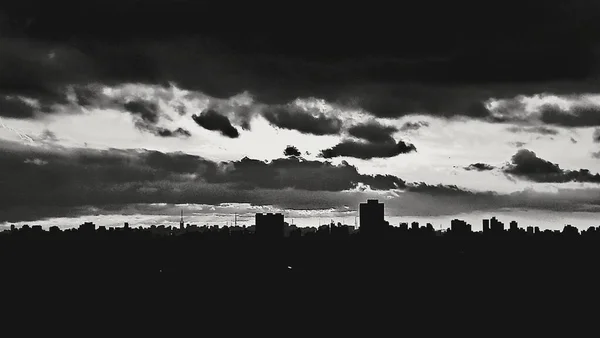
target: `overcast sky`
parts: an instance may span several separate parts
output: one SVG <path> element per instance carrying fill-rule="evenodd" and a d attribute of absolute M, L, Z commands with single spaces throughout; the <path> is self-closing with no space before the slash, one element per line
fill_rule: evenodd
<path fill-rule="evenodd" d="M 232 213 L 250 215 L 257 211 L 283 211 L 290 217 L 347 217 L 349 223 L 358 203 L 372 197 L 385 201 L 388 217 L 411 216 L 436 220 L 500 214 L 543 224 L 571 222 L 583 226 L 600 210 L 600 101 L 597 36 L 600 31 L 600 6 L 594 1 L 490 2 L 483 6 L 428 3 L 390 7 L 358 4 L 330 9 L 308 1 L 280 8 L 198 1 L 90 1 L 83 3 L 19 1 L 0 8 L 0 192 L 0 224 L 31 222 L 76 222 L 96 214 L 120 221 L 130 215 L 157 222 L 175 219 L 183 205 L 203 220 Z"/>

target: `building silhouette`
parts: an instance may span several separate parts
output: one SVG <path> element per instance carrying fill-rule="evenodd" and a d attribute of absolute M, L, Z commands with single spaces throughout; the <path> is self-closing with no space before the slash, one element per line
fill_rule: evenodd
<path fill-rule="evenodd" d="M 262 238 L 282 238 L 284 234 L 285 227 L 283 214 L 279 213 L 266 213 L 268 214 L 257 213 L 255 216 L 256 235 Z"/>
<path fill-rule="evenodd" d="M 384 219 L 384 204 L 379 202 L 377 199 L 368 199 L 366 203 L 362 203 L 359 205 L 360 227 L 359 229 L 361 234 L 366 235 L 373 235 L 380 234 L 384 231 L 386 227 L 386 223 Z"/>
<path fill-rule="evenodd" d="M 179 227 L 182 231 L 183 230 L 185 226 L 183 218 L 183 210 L 181 210 L 180 218 L 180 222 Z"/>

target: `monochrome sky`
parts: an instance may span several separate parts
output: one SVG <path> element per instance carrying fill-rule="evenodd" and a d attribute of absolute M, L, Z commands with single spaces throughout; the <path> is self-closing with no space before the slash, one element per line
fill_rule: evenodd
<path fill-rule="evenodd" d="M 329 213 L 352 213 L 365 198 L 378 198 L 386 203 L 386 214 L 439 217 L 473 213 L 518 212 L 575 214 L 600 212 L 600 107 L 599 62 L 600 5 L 595 1 L 494 1 L 479 5 L 460 1 L 445 5 L 427 1 L 401 6 L 382 3 L 326 5 L 315 2 L 287 3 L 283 6 L 206 1 L 40 1 L 20 0 L 0 6 L 0 120 L 0 223 L 92 215 L 173 214 L 183 205 L 208 212 L 253 212 L 257 210 L 282 210 L 298 217 Z"/>

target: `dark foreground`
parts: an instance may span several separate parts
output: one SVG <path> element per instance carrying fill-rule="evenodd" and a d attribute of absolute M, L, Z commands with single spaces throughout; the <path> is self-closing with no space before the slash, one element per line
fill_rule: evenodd
<path fill-rule="evenodd" d="M 101 313 L 106 320 L 144 314 L 150 318 L 170 318 L 157 320 L 157 324 L 191 315 L 201 318 L 207 314 L 226 320 L 255 318 L 295 326 L 310 318 L 331 324 L 335 317 L 348 323 L 364 323 L 390 317 L 391 324 L 408 315 L 427 321 L 451 318 L 467 322 L 522 320 L 529 324 L 534 316 L 573 314 L 574 309 L 597 308 L 595 296 L 599 287 L 598 265 L 600 254 L 598 242 L 584 239 L 528 240 L 467 240 L 463 239 L 366 240 L 360 238 L 321 240 L 286 239 L 273 242 L 254 239 L 202 240 L 184 236 L 146 239 L 49 239 L 3 238 L 0 247 L 3 260 L 1 275 L 4 281 L 4 304 L 15 310 L 55 313 L 83 316 Z M 422 330 L 435 328 L 424 324 Z"/>

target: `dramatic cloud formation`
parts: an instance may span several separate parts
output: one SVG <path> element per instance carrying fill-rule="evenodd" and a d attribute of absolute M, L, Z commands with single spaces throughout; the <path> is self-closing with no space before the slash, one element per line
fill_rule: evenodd
<path fill-rule="evenodd" d="M 334 117 L 329 117 L 322 113 L 317 112 L 315 113 L 305 111 L 298 107 L 290 105 L 282 106 L 270 106 L 265 109 L 263 116 L 273 125 L 280 128 L 292 130 L 296 130 L 302 133 L 317 135 L 332 135 L 339 134 L 342 128 L 342 121 Z"/>
<path fill-rule="evenodd" d="M 510 164 L 503 169 L 505 173 L 529 180 L 536 182 L 553 182 L 557 183 L 572 182 L 581 182 L 600 183 L 600 174 L 592 174 L 586 169 L 581 169 L 577 171 L 569 170 L 565 170 L 559 167 L 559 165 L 540 158 L 532 151 L 525 149 L 520 149 L 512 158 Z"/>
<path fill-rule="evenodd" d="M 203 191 L 207 198 L 220 193 L 212 190 L 228 190 L 231 194 L 250 189 L 293 189 L 313 191 L 341 191 L 354 189 L 358 184 L 365 184 L 376 190 L 402 189 L 406 186 L 404 180 L 391 175 L 365 175 L 358 173 L 357 168 L 345 162 L 337 166 L 328 162 L 310 161 L 292 157 L 278 159 L 268 162 L 246 158 L 236 161 L 216 163 L 197 156 L 180 153 L 167 153 L 145 150 L 108 150 L 49 148 L 22 145 L 17 143 L 3 142 L 4 151 L 0 155 L 3 164 L 0 173 L 2 188 L 16 193 L 2 195 L 3 205 L 40 204 L 73 204 L 88 203 L 92 204 L 150 202 L 164 202 L 194 199 L 194 194 Z"/>
<path fill-rule="evenodd" d="M 595 34 L 600 30 L 595 14 L 599 6 L 588 1 L 572 1 L 567 5 L 548 4 L 542 7 L 530 0 L 521 2 L 518 9 L 495 7 L 493 13 L 481 5 L 438 5 L 436 14 L 423 4 L 413 3 L 404 8 L 410 15 L 398 20 L 377 6 L 362 5 L 359 12 L 349 8 L 342 20 L 323 8 L 317 13 L 296 8 L 295 15 L 309 14 L 315 20 L 324 19 L 318 33 L 307 30 L 297 32 L 287 29 L 290 16 L 269 14 L 277 8 L 265 9 L 257 5 L 245 7 L 230 19 L 243 26 L 262 27 L 267 22 L 280 28 L 241 36 L 214 31 L 219 19 L 206 17 L 200 24 L 191 13 L 224 11 L 227 5 L 181 2 L 176 5 L 161 1 L 143 7 L 123 5 L 85 6 L 59 1 L 50 6 L 41 2 L 25 11 L 6 10 L 10 25 L 3 27 L 0 58 L 0 95 L 19 95 L 36 98 L 44 107 L 65 99 L 60 89 L 68 85 L 91 83 L 162 83 L 173 81 L 183 88 L 201 91 L 211 96 L 225 98 L 247 90 L 259 101 L 268 104 L 284 104 L 299 97 L 318 97 L 331 101 L 357 105 L 377 116 L 397 117 L 416 112 L 446 117 L 461 116 L 481 118 L 487 113 L 479 104 L 491 97 L 509 97 L 543 92 L 572 93 L 574 81 L 590 89 L 598 86 L 586 81 L 596 71 Z M 377 34 L 345 24 L 353 18 L 363 18 L 371 12 L 380 19 L 371 27 Z M 424 21 L 432 22 L 444 29 L 410 31 Z M 411 33 L 402 34 L 402 48 L 388 44 L 398 31 Z M 29 37 L 29 41 L 18 40 L 24 36 Z M 66 13 L 77 12 L 77 18 Z"/>
<path fill-rule="evenodd" d="M 488 164 L 482 163 L 474 163 L 464 168 L 465 170 L 470 171 L 489 171 L 495 169 L 495 167 Z"/>
<path fill-rule="evenodd" d="M 284 150 L 284 155 L 287 156 L 301 156 L 301 153 L 296 146 L 288 145 Z"/>
<path fill-rule="evenodd" d="M 407 4 L 400 19 L 396 11 L 382 11 L 380 5 L 370 4 L 346 8 L 344 15 L 322 8 L 296 6 L 293 12 L 270 5 L 238 4 L 233 13 L 229 2 L 153 1 L 140 7 L 131 0 L 78 3 L 61 1 L 25 1 L 29 6 L 11 6 L 2 11 L 7 19 L 0 23 L 0 115 L 10 126 L 0 130 L 9 139 L 35 140 L 39 144 L 68 147 L 89 142 L 90 147 L 152 148 L 162 152 L 111 149 L 104 151 L 52 147 L 38 151 L 9 144 L 1 145 L 0 190 L 12 192 L 4 205 L 140 203 L 193 201 L 211 203 L 231 202 L 278 203 L 291 208 L 359 202 L 344 192 L 365 189 L 360 197 L 400 188 L 388 203 L 422 213 L 529 205 L 570 209 L 582 207 L 570 201 L 582 201 L 594 208 L 597 192 L 564 193 L 566 197 L 529 192 L 507 198 L 463 191 L 455 186 L 405 182 L 398 177 L 359 174 L 381 172 L 428 181 L 432 177 L 462 182 L 486 174 L 496 190 L 512 186 L 505 178 L 520 177 L 537 189 L 535 182 L 596 182 L 596 177 L 585 170 L 567 171 L 524 150 L 517 153 L 502 175 L 472 173 L 489 169 L 481 162 L 447 175 L 449 162 L 459 158 L 464 165 L 480 160 L 491 164 L 526 144 L 546 152 L 551 136 L 563 141 L 560 158 L 578 168 L 592 168 L 595 149 L 585 148 L 590 142 L 569 143 L 569 133 L 592 137 L 584 128 L 600 127 L 599 72 L 598 40 L 600 3 L 582 0 L 542 5 L 535 1 L 524 0 L 516 7 L 467 3 L 436 4 L 435 12 L 426 1 Z M 350 157 L 372 161 L 356 161 L 362 167 L 299 159 L 299 151 L 286 151 L 287 158 L 266 162 L 249 159 L 219 163 L 202 157 L 240 159 L 250 147 L 261 150 L 261 133 L 290 137 L 250 157 L 271 159 L 282 152 L 277 144 L 296 144 L 324 158 Z M 121 126 L 119 137 L 88 136 L 84 127 L 113 118 L 153 135 L 126 135 L 131 126 Z M 249 29 L 246 35 L 214 30 L 224 24 L 222 15 L 205 15 L 198 21 L 198 13 L 227 13 L 227 20 Z M 420 152 L 406 157 L 410 164 L 392 157 L 417 151 L 415 145 L 394 138 L 395 133 L 415 131 L 427 127 L 427 132 L 411 133 Z M 233 155 L 232 143 L 213 133 L 194 131 L 195 124 L 235 140 L 243 128 L 245 145 Z M 310 17 L 319 29 L 297 29 L 292 17 Z M 368 26 L 351 24 L 370 16 L 379 18 Z M 61 137 L 46 135 L 28 137 L 48 127 Z M 429 116 L 433 122 L 418 121 L 412 114 Z M 512 133 L 540 134 L 520 140 Z M 165 151 L 183 150 L 203 155 L 195 156 Z M 453 127 L 458 121 L 466 126 L 457 133 Z M 426 22 L 433 29 L 416 29 Z"/>
<path fill-rule="evenodd" d="M 413 144 L 404 142 L 404 141 L 380 143 L 374 143 L 358 142 L 350 140 L 346 140 L 330 148 L 322 150 L 320 156 L 324 158 L 345 157 L 352 157 L 361 159 L 384 158 L 394 157 L 400 154 L 404 154 L 417 151 L 415 146 Z"/>
<path fill-rule="evenodd" d="M 370 122 L 353 126 L 348 129 L 348 133 L 352 136 L 358 138 L 363 139 L 369 142 L 376 143 L 386 143 L 395 142 L 392 135 L 399 130 L 396 127 L 383 125 L 375 121 L 370 121 Z"/>
<path fill-rule="evenodd" d="M 208 130 L 214 131 L 218 131 L 224 136 L 231 138 L 238 138 L 239 134 L 238 130 L 233 126 L 227 117 L 222 115 L 215 111 L 210 109 L 203 112 L 199 115 L 193 114 L 192 119 L 200 126 Z"/>

